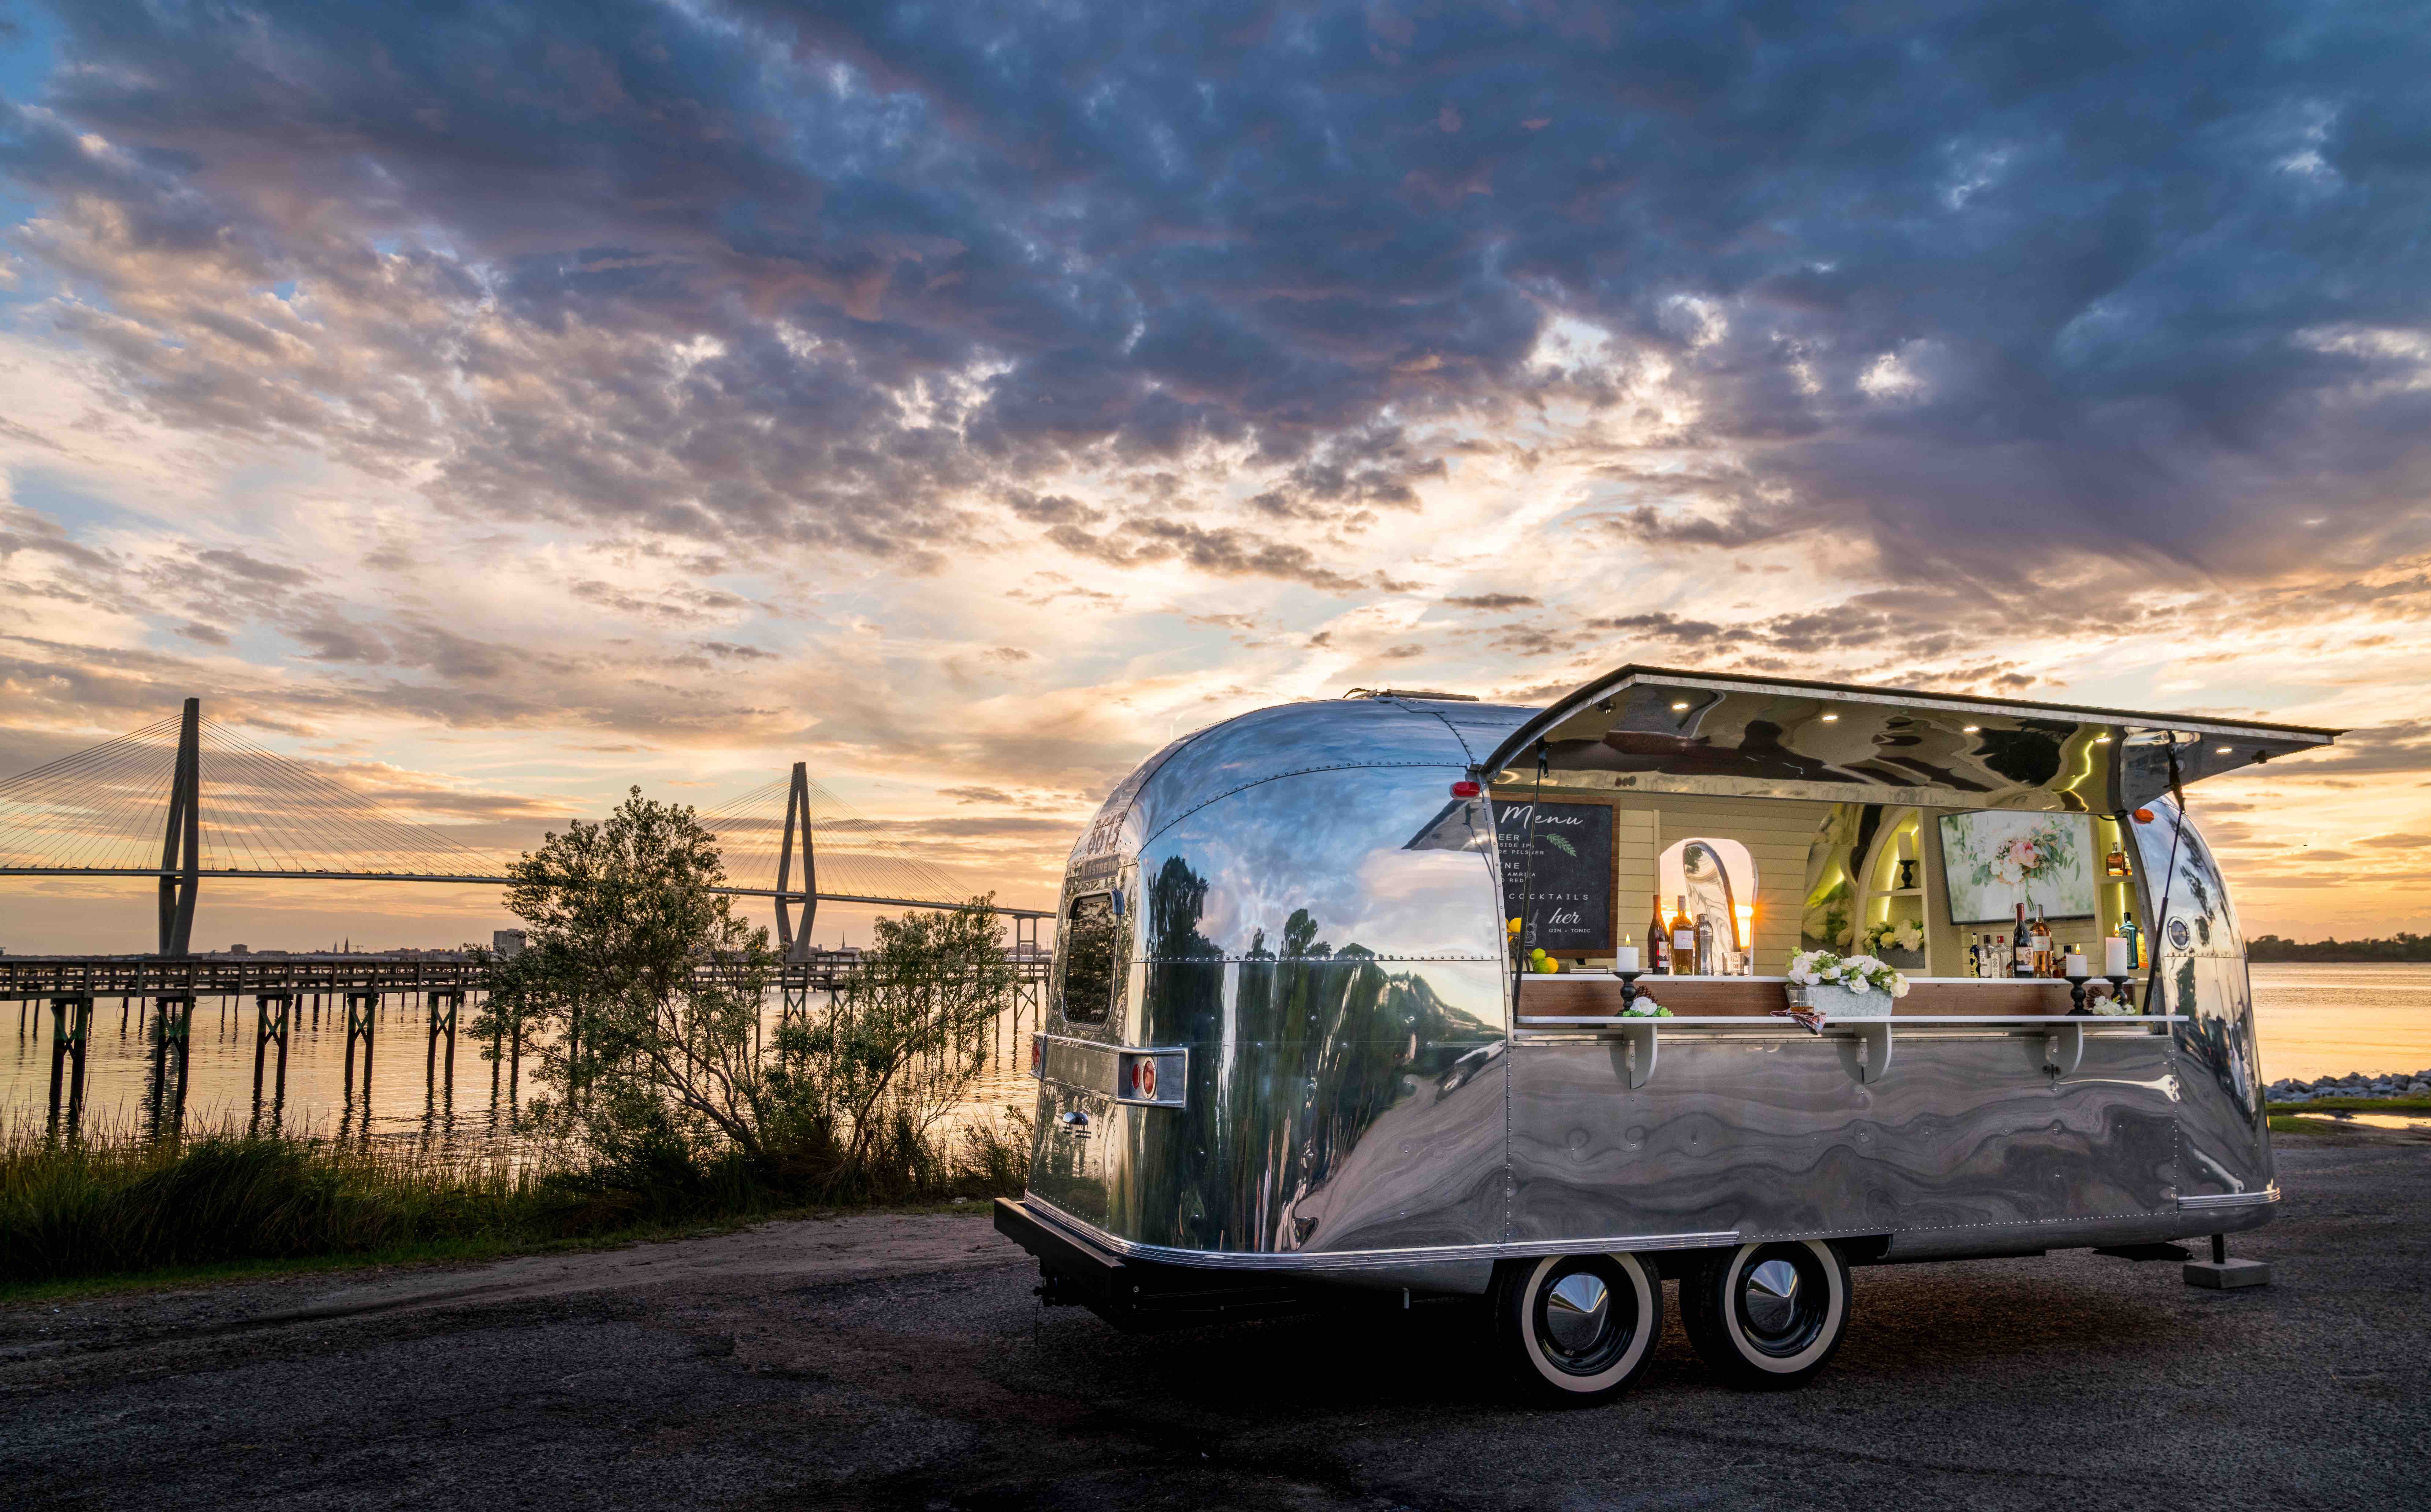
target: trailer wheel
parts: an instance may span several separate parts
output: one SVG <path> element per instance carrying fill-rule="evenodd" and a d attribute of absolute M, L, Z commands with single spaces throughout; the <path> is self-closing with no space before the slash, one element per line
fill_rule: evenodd
<path fill-rule="evenodd" d="M 1801 1386 L 1825 1366 L 1844 1337 L 1850 1312 L 1850 1271 L 1837 1251 L 1821 1240 L 1752 1242 L 1702 1267 L 1681 1283 L 1683 1325 L 1699 1354 L 1721 1378 L 1742 1388 L 1779 1389 Z"/>
<path fill-rule="evenodd" d="M 1506 1262 L 1498 1269 L 1492 1315 L 1497 1348 L 1523 1389 L 1543 1400 L 1571 1404 L 1592 1404 L 1618 1396 L 1645 1369 L 1661 1331 L 1662 1289 L 1656 1273 L 1635 1254 L 1618 1252 Z"/>

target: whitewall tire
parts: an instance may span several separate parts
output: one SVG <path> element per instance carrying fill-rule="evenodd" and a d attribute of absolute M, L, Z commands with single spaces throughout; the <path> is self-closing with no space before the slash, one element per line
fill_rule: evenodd
<path fill-rule="evenodd" d="M 1820 1240 L 1751 1242 L 1701 1267 L 1680 1286 L 1683 1324 L 1701 1357 L 1722 1378 L 1744 1388 L 1773 1389 L 1801 1386 L 1827 1364 L 1845 1336 L 1851 1309 L 1850 1270 L 1836 1250 Z"/>
<path fill-rule="evenodd" d="M 1544 1401 L 1580 1405 L 1608 1400 L 1627 1388 L 1646 1368 L 1662 1329 L 1662 1290 L 1658 1274 L 1636 1254 L 1618 1253 L 1555 1256 L 1502 1262 L 1496 1276 L 1493 1314 L 1497 1349 L 1523 1389 Z"/>

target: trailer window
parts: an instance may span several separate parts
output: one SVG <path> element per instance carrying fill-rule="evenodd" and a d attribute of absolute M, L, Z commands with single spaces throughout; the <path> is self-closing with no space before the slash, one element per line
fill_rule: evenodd
<path fill-rule="evenodd" d="M 1075 1024 L 1099 1024 L 1108 1021 L 1120 976 L 1125 935 L 1122 918 L 1115 912 L 1110 893 L 1079 895 L 1072 902 L 1067 921 L 1059 1007 L 1065 1020 Z"/>

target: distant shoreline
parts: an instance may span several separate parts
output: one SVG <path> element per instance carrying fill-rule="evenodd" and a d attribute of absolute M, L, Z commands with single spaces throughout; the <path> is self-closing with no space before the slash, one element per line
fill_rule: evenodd
<path fill-rule="evenodd" d="M 2431 957 L 2401 957 L 2343 955 L 2261 955 L 2249 951 L 2247 958 L 2250 964 L 2431 964 Z"/>
<path fill-rule="evenodd" d="M 2347 964 L 2431 964 L 2431 937 L 2401 932 L 2395 939 L 2375 939 L 2342 941 L 2334 939 L 2316 942 L 2298 942 L 2267 934 L 2247 941 L 2247 958 L 2250 963 Z"/>

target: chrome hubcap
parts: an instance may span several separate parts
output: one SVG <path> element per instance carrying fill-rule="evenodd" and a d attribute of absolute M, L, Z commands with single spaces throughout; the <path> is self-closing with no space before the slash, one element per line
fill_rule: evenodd
<path fill-rule="evenodd" d="M 1790 1333 L 1798 1320 L 1800 1279 L 1797 1268 L 1786 1259 L 1769 1259 L 1751 1269 L 1744 1286 L 1744 1307 L 1749 1325 L 1761 1334 L 1777 1337 Z"/>
<path fill-rule="evenodd" d="M 1610 1292 L 1601 1279 L 1590 1273 L 1579 1272 L 1562 1278 L 1551 1288 L 1546 1304 L 1546 1330 L 1565 1352 L 1582 1354 L 1593 1347 L 1606 1328 Z"/>
<path fill-rule="evenodd" d="M 1759 1354 L 1781 1359 L 1795 1357 L 1815 1345 L 1835 1324 L 1835 1288 L 1824 1258 L 1804 1245 L 1776 1242 L 1758 1249 L 1732 1287 L 1724 1304 L 1733 1314 L 1742 1344 Z"/>
<path fill-rule="evenodd" d="M 1536 1365 L 1556 1376 L 1597 1378 L 1624 1361 L 1644 1336 L 1642 1304 L 1631 1269 L 1610 1256 L 1576 1256 L 1551 1263 L 1539 1272 L 1520 1325 L 1530 1333 Z"/>

